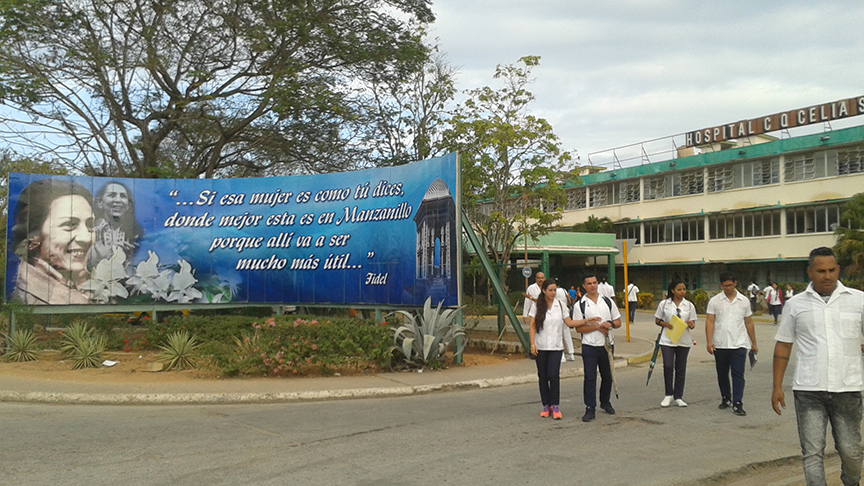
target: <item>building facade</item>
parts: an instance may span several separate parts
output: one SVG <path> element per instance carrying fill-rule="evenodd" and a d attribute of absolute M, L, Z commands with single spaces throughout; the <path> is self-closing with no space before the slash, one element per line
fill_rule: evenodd
<path fill-rule="evenodd" d="M 840 224 L 841 206 L 855 194 L 864 191 L 864 127 L 853 127 L 804 136 L 742 146 L 615 170 L 609 170 L 582 176 L 583 185 L 569 188 L 561 224 L 568 226 L 587 220 L 589 216 L 614 220 L 617 238 L 631 241 L 628 256 L 629 276 L 642 290 L 662 294 L 671 278 L 682 278 L 690 288 L 719 289 L 718 276 L 721 271 L 733 271 L 744 288 L 753 277 L 763 288 L 769 281 L 806 282 L 806 260 L 811 248 L 835 245 L 834 229 Z M 618 291 L 623 287 L 623 257 L 616 256 Z"/>

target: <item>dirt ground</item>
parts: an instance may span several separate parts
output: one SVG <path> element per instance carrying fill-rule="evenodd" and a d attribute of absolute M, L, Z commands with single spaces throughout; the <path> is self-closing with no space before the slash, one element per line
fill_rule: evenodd
<path fill-rule="evenodd" d="M 90 369 L 72 370 L 72 361 L 62 359 L 58 351 L 40 351 L 36 361 L 18 363 L 0 360 L 0 374 L 31 379 L 71 382 L 104 382 L 108 381 L 116 383 L 161 383 L 180 382 L 190 380 L 211 380 L 226 379 L 214 371 L 202 370 L 164 371 L 157 372 L 147 371 L 151 364 L 157 363 L 158 351 L 108 352 L 103 354 L 103 360 L 117 361 L 116 365 Z M 511 360 L 525 359 L 524 355 L 496 352 L 491 354 L 487 351 L 474 350 L 469 347 L 464 353 L 462 366 L 480 366 L 497 364 Z M 342 370 L 341 375 L 351 374 L 351 370 Z M 294 376 L 277 379 L 303 379 Z M 312 373 L 305 376 L 316 376 Z"/>

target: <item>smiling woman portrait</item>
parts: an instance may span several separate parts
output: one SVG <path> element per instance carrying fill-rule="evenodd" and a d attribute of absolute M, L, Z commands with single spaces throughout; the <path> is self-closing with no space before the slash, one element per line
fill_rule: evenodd
<path fill-rule="evenodd" d="M 89 265 L 92 270 L 100 261 L 109 258 L 118 250 L 122 250 L 126 256 L 125 263 L 130 263 L 138 240 L 143 236 L 143 230 L 135 217 L 135 204 L 131 191 L 123 184 L 113 181 L 108 183 L 100 189 L 94 201 L 94 213 L 95 217 L 93 250 L 90 257 Z"/>
<path fill-rule="evenodd" d="M 28 305 L 88 304 L 90 300 L 78 289 L 88 279 L 87 260 L 93 241 L 93 216 L 91 204 L 92 194 L 83 186 L 69 180 L 42 179 L 32 183 L 21 192 L 15 209 L 12 242 L 15 253 L 21 260 L 17 271 L 16 286 L 12 296 Z"/>

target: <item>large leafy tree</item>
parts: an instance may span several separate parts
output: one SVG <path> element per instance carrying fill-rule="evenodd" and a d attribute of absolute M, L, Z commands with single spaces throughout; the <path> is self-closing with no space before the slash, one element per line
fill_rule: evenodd
<path fill-rule="evenodd" d="M 526 88 L 531 82 L 531 69 L 539 64 L 539 57 L 530 56 L 521 58 L 518 65 L 497 66 L 494 78 L 503 81 L 504 86 L 496 91 L 488 87 L 467 91 L 468 99 L 457 107 L 443 138 L 445 145 L 452 150 L 460 150 L 463 176 L 463 206 L 486 252 L 499 265 L 501 281 L 505 286 L 510 257 L 518 238 L 524 234 L 533 239 L 550 232 L 561 217 L 560 209 L 564 198 L 563 181 L 570 176 L 570 153 L 560 149 L 560 142 L 547 120 L 530 115 L 529 106 L 535 97 Z"/>
<path fill-rule="evenodd" d="M 839 227 L 835 231 L 837 240 L 834 250 L 840 264 L 847 276 L 860 278 L 864 276 L 864 193 L 859 193 L 852 197 L 842 208 Z"/>
<path fill-rule="evenodd" d="M 364 127 L 355 88 L 365 80 L 377 79 L 389 82 L 409 76 L 420 68 L 429 50 L 422 44 L 418 25 L 434 20 L 427 0 L 12 0 L 0 2 L 0 100 L 14 113 L 3 121 L 6 142 L 69 161 L 72 168 L 87 174 L 148 177 L 203 177 L 301 173 L 347 169 L 370 152 L 362 144 Z"/>

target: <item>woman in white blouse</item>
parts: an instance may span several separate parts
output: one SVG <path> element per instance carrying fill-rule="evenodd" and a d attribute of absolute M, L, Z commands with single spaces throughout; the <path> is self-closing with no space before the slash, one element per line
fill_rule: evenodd
<path fill-rule="evenodd" d="M 672 329 L 671 318 L 676 316 L 686 323 L 687 327 L 677 341 L 673 343 L 664 331 L 661 335 L 660 342 L 663 359 L 665 390 L 665 396 L 661 403 L 661 407 L 669 407 L 673 401 L 680 407 L 688 406 L 683 400 L 683 394 L 685 382 L 687 357 L 693 344 L 690 330 L 695 328 L 697 313 L 694 305 L 684 298 L 687 289 L 683 281 L 679 279 L 675 279 L 668 285 L 667 296 L 658 306 L 655 316 L 655 323 L 659 326 Z"/>
<path fill-rule="evenodd" d="M 570 318 L 566 307 L 561 301 L 556 299 L 557 287 L 553 279 L 546 279 L 541 286 L 541 293 L 538 297 L 536 303 L 529 312 L 529 324 L 530 352 L 535 357 L 538 373 L 541 400 L 544 407 L 540 415 L 545 418 L 551 415 L 555 419 L 561 419 L 562 415 L 558 407 L 560 399 L 560 368 L 565 338 L 570 339 L 569 327 L 575 327 L 586 324 L 592 324 L 600 321 L 600 317 L 595 317 L 577 321 Z"/>

